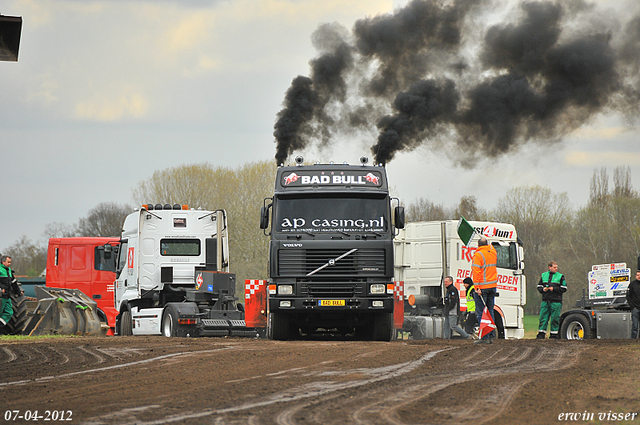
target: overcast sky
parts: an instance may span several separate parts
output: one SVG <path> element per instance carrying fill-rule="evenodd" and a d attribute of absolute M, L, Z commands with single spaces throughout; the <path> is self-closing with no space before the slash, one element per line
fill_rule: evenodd
<path fill-rule="evenodd" d="M 215 166 L 237 167 L 248 162 L 274 159 L 274 122 L 293 77 L 309 74 L 309 61 L 318 55 L 311 41 L 312 33 L 323 23 L 337 22 L 350 29 L 358 19 L 391 13 L 408 1 L 374 0 L 166 0 L 162 1 L 112 0 L 2 0 L 0 13 L 24 18 L 18 62 L 0 62 L 0 144 L 2 148 L 1 184 L 2 193 L 0 250 L 14 243 L 22 234 L 38 240 L 48 222 L 72 224 L 103 200 L 132 204 L 132 189 L 156 171 L 185 164 L 207 162 Z M 640 132 L 615 113 L 598 115 L 551 147 L 533 142 L 494 161 L 482 161 L 470 170 L 457 167 L 449 156 L 425 147 L 397 154 L 387 165 L 390 184 L 405 204 L 422 197 L 449 207 L 466 195 L 475 195 L 481 208 L 490 209 L 511 187 L 537 184 L 568 194 L 575 208 L 586 204 L 593 168 L 631 166 L 634 188 L 640 188 Z M 302 152 L 306 160 L 358 162 L 360 155 L 372 156 L 369 150 L 377 134 L 373 128 L 370 140 L 346 137 L 330 149 Z M 602 2 L 602 8 L 616 7 L 616 13 L 636 13 L 637 2 Z"/>

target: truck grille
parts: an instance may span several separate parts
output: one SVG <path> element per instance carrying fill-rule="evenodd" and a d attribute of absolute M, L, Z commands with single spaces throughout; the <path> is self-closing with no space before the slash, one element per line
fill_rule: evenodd
<path fill-rule="evenodd" d="M 380 276 L 385 274 L 385 251 L 381 249 L 359 249 L 327 267 L 314 273 L 310 278 L 342 277 L 349 276 Z M 350 249 L 310 249 L 304 250 L 280 249 L 278 253 L 278 271 L 280 276 L 290 276 L 303 277 L 324 265 L 330 260 L 345 254 Z"/>
<path fill-rule="evenodd" d="M 350 298 L 363 294 L 364 282 L 365 278 L 361 280 L 351 280 L 347 281 L 343 280 L 339 281 L 333 281 L 325 280 L 321 281 L 301 280 L 301 295 L 304 296 L 319 298 L 323 297 L 340 298 Z"/>

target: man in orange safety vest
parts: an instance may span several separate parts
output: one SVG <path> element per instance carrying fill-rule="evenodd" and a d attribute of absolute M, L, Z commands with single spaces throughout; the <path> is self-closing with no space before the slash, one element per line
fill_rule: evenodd
<path fill-rule="evenodd" d="M 474 299 L 475 303 L 477 320 L 480 324 L 483 311 L 486 306 L 495 324 L 494 310 L 497 283 L 497 253 L 494 247 L 489 243 L 485 237 L 481 237 L 478 243 L 478 248 L 475 252 L 472 261 L 472 275 L 475 291 Z M 487 344 L 491 344 L 495 331 L 474 342 L 474 343 Z"/>

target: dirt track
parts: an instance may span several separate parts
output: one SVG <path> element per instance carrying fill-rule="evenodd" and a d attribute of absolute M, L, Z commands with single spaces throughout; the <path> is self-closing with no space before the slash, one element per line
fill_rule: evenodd
<path fill-rule="evenodd" d="M 5 342 L 0 345 L 0 421 L 7 410 L 36 411 L 41 415 L 54 411 L 70 412 L 74 423 L 99 424 L 195 424 L 210 423 L 233 424 L 481 424 L 538 424 L 557 423 L 560 413 L 594 413 L 594 423 L 608 423 L 607 419 L 597 422 L 599 413 L 638 413 L 628 423 L 640 424 L 640 344 L 629 341 L 503 341 L 481 346 L 458 340 L 396 341 L 390 343 L 313 341 L 280 342 L 243 339 L 170 339 L 159 337 L 52 338 L 35 342 Z"/>

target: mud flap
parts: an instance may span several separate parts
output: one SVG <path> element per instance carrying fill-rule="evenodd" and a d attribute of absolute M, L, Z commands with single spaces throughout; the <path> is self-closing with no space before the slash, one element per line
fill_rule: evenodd
<path fill-rule="evenodd" d="M 259 332 L 265 333 L 267 326 L 267 286 L 265 280 L 251 280 L 247 279 L 245 282 L 245 318 L 246 326 L 250 328 L 254 328 Z"/>
<path fill-rule="evenodd" d="M 395 281 L 394 284 L 394 311 L 393 315 L 394 323 L 394 329 L 397 330 L 402 329 L 404 321 L 404 281 Z"/>
<path fill-rule="evenodd" d="M 69 289 L 42 287 L 36 287 L 35 290 L 38 303 L 36 307 L 24 329 L 23 334 L 31 336 L 60 334 L 65 335 L 89 335 L 96 336 L 105 335 L 108 329 L 107 324 L 101 321 L 97 313 L 97 304 L 81 291 L 74 289 Z"/>

